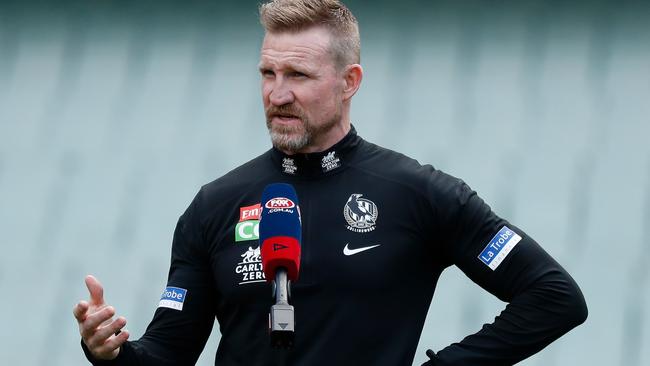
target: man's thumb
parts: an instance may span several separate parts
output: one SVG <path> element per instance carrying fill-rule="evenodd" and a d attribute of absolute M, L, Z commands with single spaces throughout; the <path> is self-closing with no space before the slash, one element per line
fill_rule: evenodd
<path fill-rule="evenodd" d="M 85 279 L 85 283 L 88 289 L 90 296 L 91 304 L 96 305 L 103 305 L 104 303 L 103 292 L 103 288 L 100 282 L 92 275 L 88 275 Z"/>

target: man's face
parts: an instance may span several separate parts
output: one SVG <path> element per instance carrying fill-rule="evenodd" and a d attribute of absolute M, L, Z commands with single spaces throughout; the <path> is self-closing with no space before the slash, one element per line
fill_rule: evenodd
<path fill-rule="evenodd" d="M 344 79 L 337 71 L 329 47 L 330 33 L 322 27 L 312 27 L 302 31 L 296 32 L 266 33 L 261 51 L 260 71 L 262 76 L 262 93 L 267 123 L 273 145 L 277 148 L 286 152 L 309 152 L 319 148 L 319 144 L 327 141 L 328 133 L 342 121 Z"/>

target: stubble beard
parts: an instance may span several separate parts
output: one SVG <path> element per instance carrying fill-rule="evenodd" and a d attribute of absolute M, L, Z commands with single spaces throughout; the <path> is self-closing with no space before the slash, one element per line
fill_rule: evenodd
<path fill-rule="evenodd" d="M 266 112 L 266 123 L 273 146 L 279 150 L 291 153 L 297 153 L 312 145 L 319 137 L 324 135 L 334 127 L 340 119 L 340 113 L 337 112 L 333 118 L 316 127 L 303 112 L 292 105 L 284 105 L 277 107 L 269 107 Z M 300 124 L 291 126 L 274 124 L 271 122 L 277 114 L 284 115 L 291 115 L 300 120 Z"/>

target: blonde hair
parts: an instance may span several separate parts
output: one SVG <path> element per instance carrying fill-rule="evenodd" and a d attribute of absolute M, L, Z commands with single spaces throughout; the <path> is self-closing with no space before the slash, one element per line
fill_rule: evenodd
<path fill-rule="evenodd" d="M 259 9 L 260 21 L 266 32 L 276 33 L 283 32 L 297 32 L 315 26 L 324 26 L 331 32 L 331 38 L 330 49 L 337 67 L 341 68 L 350 64 L 360 63 L 360 38 L 357 20 L 348 8 L 337 0 L 273 0 L 261 5 Z"/>

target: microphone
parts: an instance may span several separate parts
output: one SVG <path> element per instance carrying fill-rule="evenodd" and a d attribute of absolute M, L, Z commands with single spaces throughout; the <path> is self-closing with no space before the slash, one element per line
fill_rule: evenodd
<path fill-rule="evenodd" d="M 290 296 L 290 283 L 298 279 L 300 264 L 301 221 L 297 195 L 292 185 L 280 183 L 269 184 L 264 190 L 261 199 L 262 210 L 259 226 L 259 240 L 261 244 L 261 254 L 262 264 L 266 280 L 273 284 L 275 304 L 271 308 L 269 319 L 271 346 L 275 348 L 292 348 L 294 341 L 295 324 L 293 306 L 289 304 Z"/>

